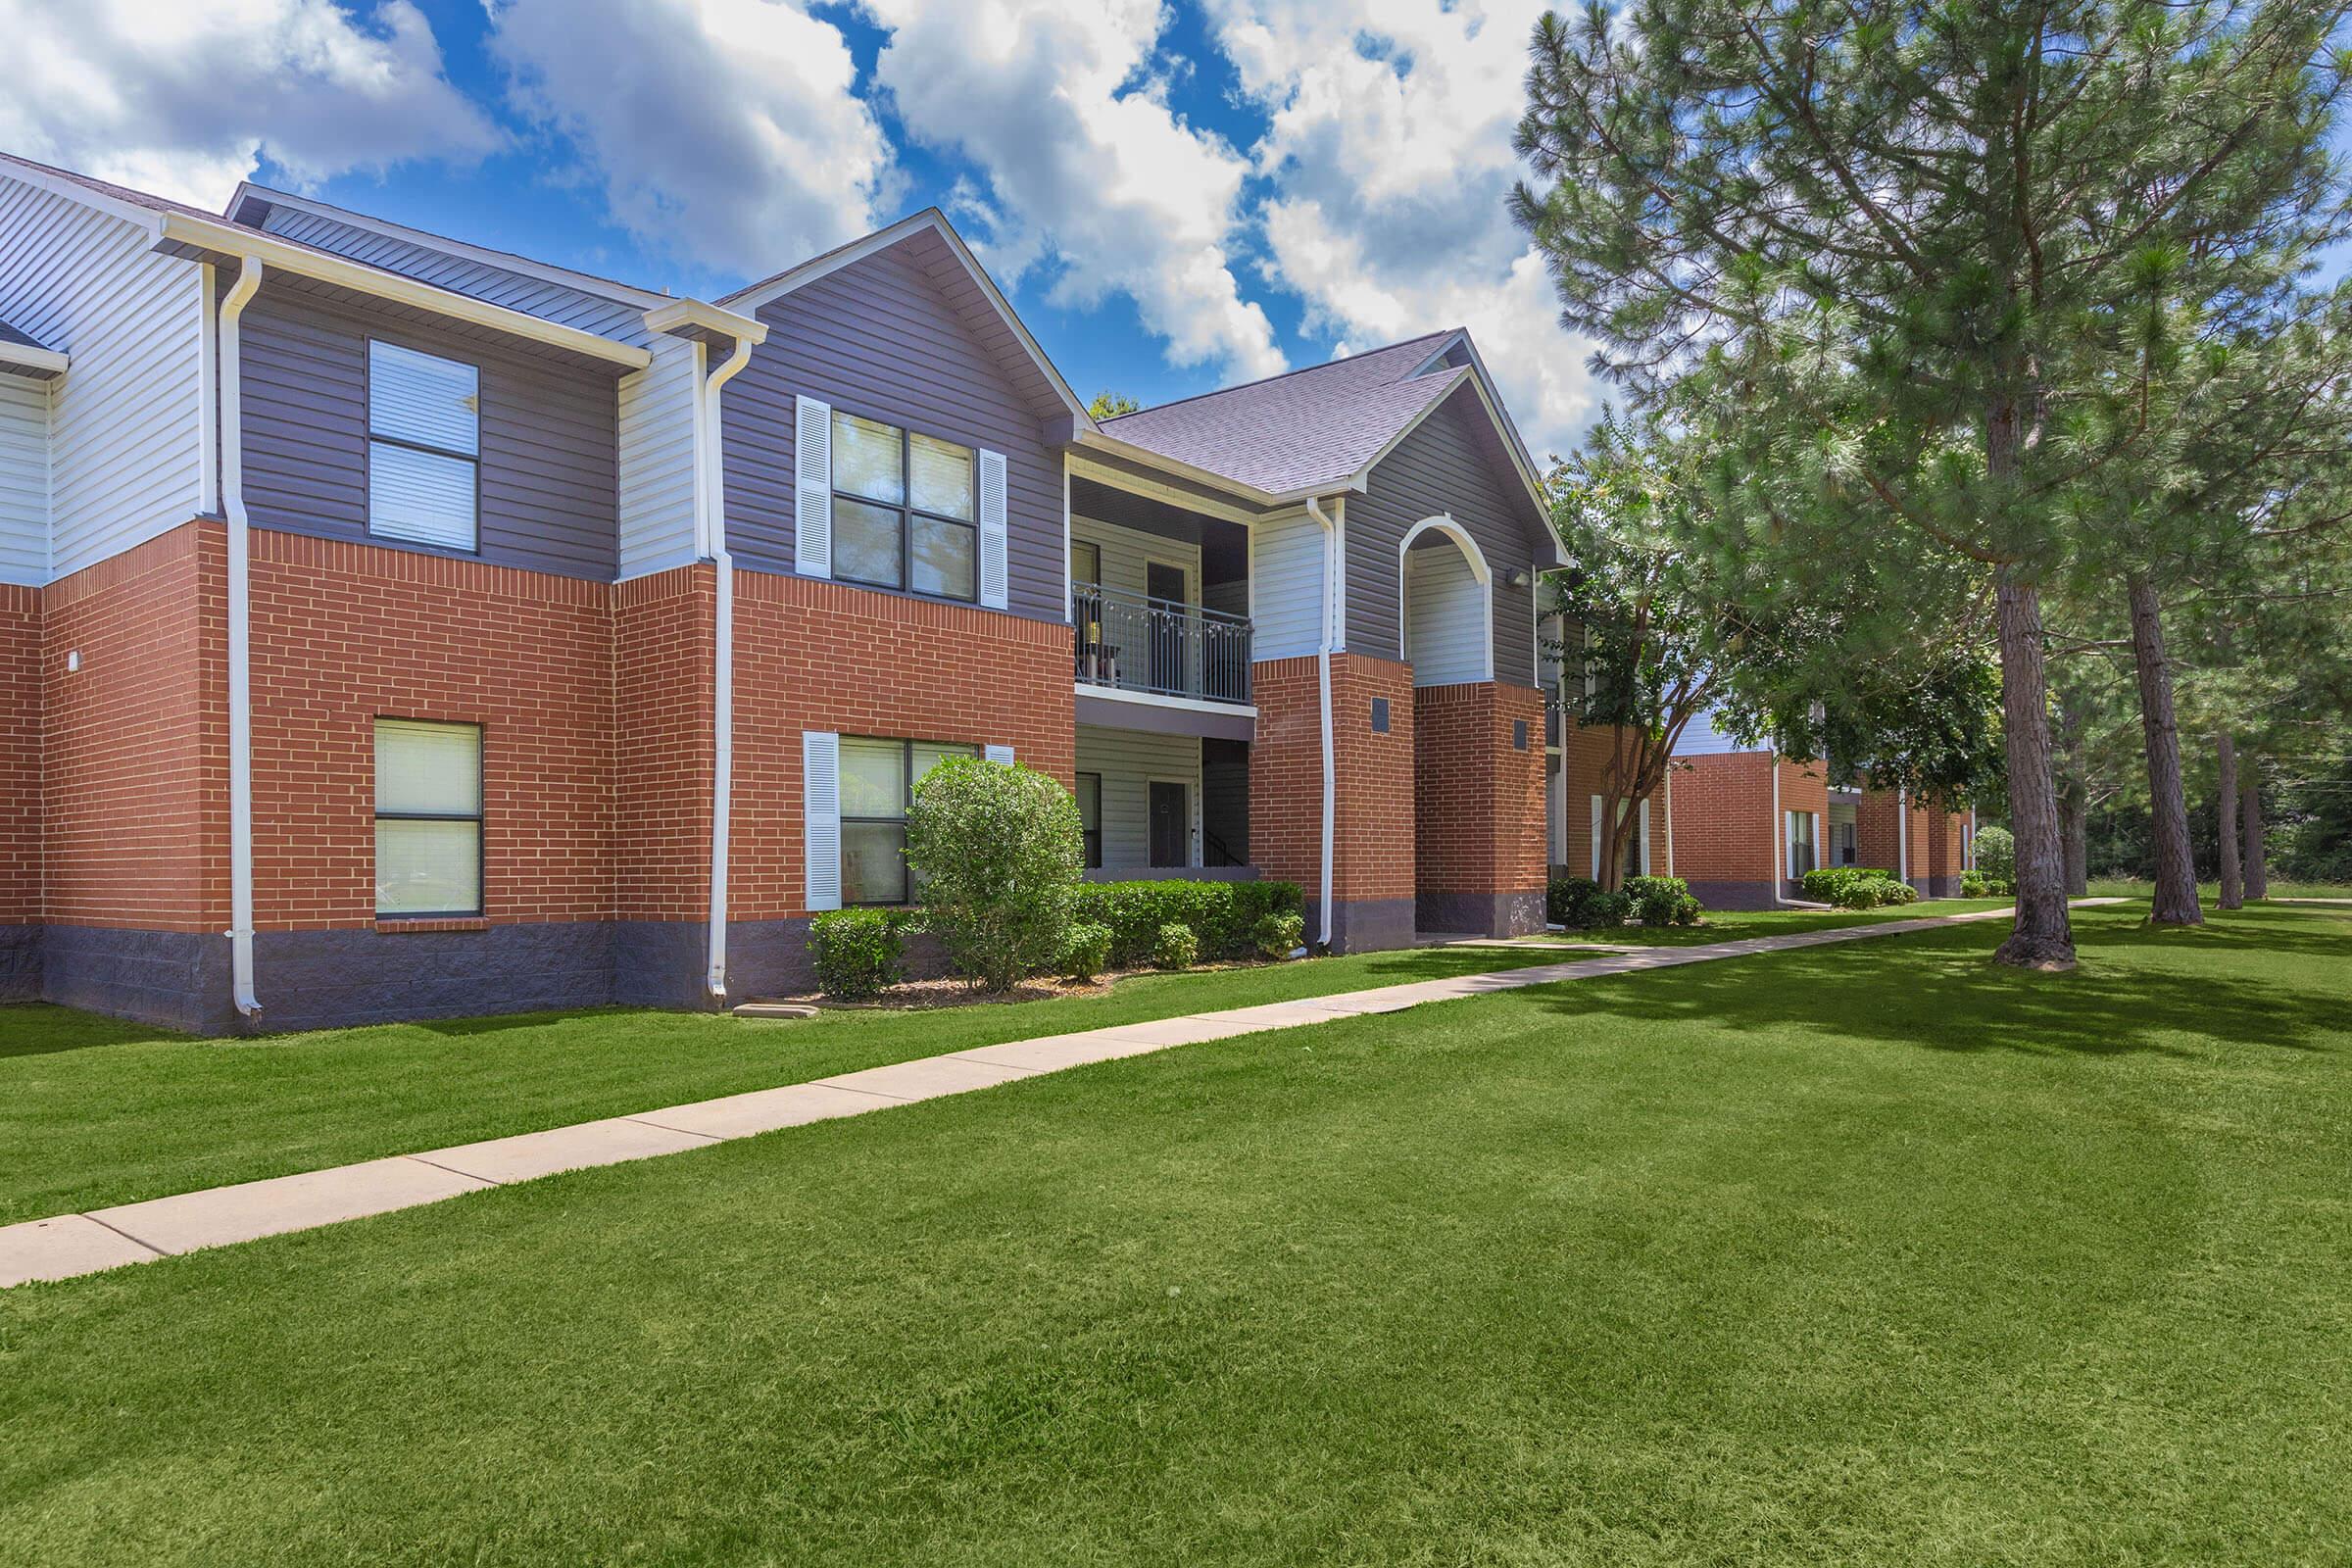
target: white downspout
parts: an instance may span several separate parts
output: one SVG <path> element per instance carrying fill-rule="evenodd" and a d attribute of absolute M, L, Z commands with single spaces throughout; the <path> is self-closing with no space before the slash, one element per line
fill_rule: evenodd
<path fill-rule="evenodd" d="M 714 618 L 713 780 L 707 986 L 713 999 L 726 998 L 727 926 L 733 731 L 733 567 L 725 532 L 720 391 L 748 364 L 754 347 L 750 337 L 738 336 L 731 356 L 706 378 L 701 388 L 704 470 L 697 485 L 697 520 L 705 552 L 714 562 L 716 602 Z"/>
<path fill-rule="evenodd" d="M 1320 944 L 1328 950 L 1334 934 L 1336 786 L 1335 744 L 1330 660 L 1333 650 L 1339 559 L 1337 528 L 1316 498 L 1307 498 L 1307 511 L 1325 530 L 1322 621 L 1318 652 L 1321 765 L 1320 878 Z"/>
<path fill-rule="evenodd" d="M 1907 787 L 1898 787 L 1898 880 L 1908 885 L 1909 881 L 1908 864 L 1908 846 L 1910 834 L 1910 813 L 1907 801 Z"/>
<path fill-rule="evenodd" d="M 232 1000 L 241 1017 L 257 1018 L 262 1010 L 255 992 L 254 942 L 254 877 L 248 515 L 242 486 L 241 365 L 239 320 L 263 280 L 263 266 L 256 257 L 242 257 L 237 278 L 220 305 L 219 354 L 221 478 L 227 548 L 229 809 L 231 894 Z"/>
<path fill-rule="evenodd" d="M 1773 902 L 1777 906 L 1788 901 L 1783 889 L 1788 877 L 1790 856 L 1786 818 L 1782 808 L 1777 750 L 1769 755 L 1772 785 L 1772 833 L 1774 845 L 1774 874 L 1772 882 Z"/>

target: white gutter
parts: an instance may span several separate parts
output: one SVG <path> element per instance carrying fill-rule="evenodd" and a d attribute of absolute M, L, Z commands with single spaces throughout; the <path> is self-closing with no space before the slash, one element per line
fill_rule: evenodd
<path fill-rule="evenodd" d="M 30 344 L 0 341 L 0 367 L 24 371 L 45 378 L 64 373 L 70 367 L 69 355 Z"/>
<path fill-rule="evenodd" d="M 263 281 L 263 264 L 250 254 L 242 258 L 237 279 L 220 305 L 219 345 L 221 473 L 227 547 L 229 806 L 231 891 L 232 997 L 237 1013 L 251 1020 L 262 1011 L 254 991 L 254 879 L 250 662 L 249 529 L 242 481 L 241 373 L 240 318 Z"/>
<path fill-rule="evenodd" d="M 380 299 L 562 349 L 630 369 L 643 369 L 652 363 L 649 350 L 549 320 L 224 221 L 175 213 L 160 215 L 153 226 L 158 248 L 234 257 Z"/>
<path fill-rule="evenodd" d="M 1306 497 L 1306 510 L 1324 529 L 1325 551 L 1323 577 L 1322 628 L 1317 657 L 1318 666 L 1321 764 L 1320 877 L 1320 943 L 1328 950 L 1334 934 L 1336 787 L 1335 743 L 1330 662 L 1333 649 L 1339 564 L 1338 532 L 1335 522 L 1323 512 L 1318 498 Z"/>
<path fill-rule="evenodd" d="M 1772 778 L 1772 812 L 1771 831 L 1774 847 L 1774 872 L 1772 886 L 1774 904 L 1778 906 L 1788 902 L 1783 889 L 1788 878 L 1790 857 L 1786 820 L 1781 802 L 1778 750 L 1767 753 Z"/>
<path fill-rule="evenodd" d="M 750 334 L 737 335 L 732 355 L 701 383 L 698 428 L 704 435 L 701 456 L 703 470 L 697 482 L 697 525 L 704 553 L 714 563 L 716 603 L 714 619 L 713 775 L 707 987 L 713 999 L 726 998 L 727 926 L 733 736 L 733 565 L 725 535 L 720 394 L 724 385 L 748 365 L 756 339 Z"/>
<path fill-rule="evenodd" d="M 1910 812 L 1907 801 L 1907 787 L 1898 787 L 1898 880 L 1908 884 L 1908 847 L 1910 835 Z"/>

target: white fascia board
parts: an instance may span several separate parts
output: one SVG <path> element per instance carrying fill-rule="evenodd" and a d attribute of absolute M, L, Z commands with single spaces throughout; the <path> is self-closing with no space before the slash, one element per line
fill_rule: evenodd
<path fill-rule="evenodd" d="M 64 373 L 69 368 L 69 355 L 37 346 L 0 340 L 0 367 L 43 379 Z"/>
<path fill-rule="evenodd" d="M 661 306 L 667 295 L 511 253 L 414 228 L 386 220 L 245 181 L 238 186 L 223 212 L 233 216 L 248 199 L 273 207 L 286 207 L 450 255 L 648 310 Z"/>
<path fill-rule="evenodd" d="M 680 297 L 646 312 L 643 318 L 649 332 L 689 337 L 704 335 L 727 339 L 747 339 L 756 345 L 765 342 L 769 327 L 752 316 L 740 314 L 704 301 Z"/>
<path fill-rule="evenodd" d="M 977 284 L 1072 416 L 1081 435 L 1097 428 L 1088 411 L 954 227 L 937 208 L 928 208 L 884 228 L 800 264 L 793 269 L 722 298 L 718 304 L 733 310 L 753 314 L 768 303 L 865 259 L 927 228 L 939 233 Z"/>
<path fill-rule="evenodd" d="M 168 213 L 153 216 L 157 248 L 179 247 L 226 256 L 253 257 L 269 269 L 305 277 L 564 350 L 629 369 L 643 369 L 652 363 L 649 350 L 480 300 L 221 220 Z"/>

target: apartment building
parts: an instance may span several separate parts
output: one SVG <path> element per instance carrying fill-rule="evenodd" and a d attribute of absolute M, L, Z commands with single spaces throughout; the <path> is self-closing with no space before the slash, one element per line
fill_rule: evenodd
<path fill-rule="evenodd" d="M 220 215 L 0 156 L 0 997 L 36 997 L 197 1030 L 284 1028 L 615 1002 L 703 1008 L 805 986 L 811 914 L 906 899 L 902 821 L 913 781 L 943 754 L 1024 761 L 1076 793 L 1092 876 L 1287 877 L 1307 889 L 1310 935 L 1344 951 L 1398 945 L 1427 930 L 1510 934 L 1542 924 L 1548 742 L 1534 623 L 1534 574 L 1558 564 L 1533 466 L 1467 333 L 1456 329 L 1115 419 L 1095 421 L 942 215 L 930 210 L 713 301 L 679 299 L 249 185 Z"/>

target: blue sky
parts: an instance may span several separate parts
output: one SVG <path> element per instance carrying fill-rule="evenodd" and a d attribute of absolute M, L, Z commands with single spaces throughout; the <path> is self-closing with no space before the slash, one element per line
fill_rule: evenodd
<path fill-rule="evenodd" d="M 0 36 L 12 37 L 21 77 L 0 105 L 0 147 L 215 208 L 246 176 L 436 231 L 678 292 L 717 293 L 932 203 L 946 208 L 1081 394 L 1113 388 L 1152 404 L 1451 325 L 1474 330 L 1517 418 L 1539 452 L 1570 444 L 1597 403 L 1582 345 L 1558 328 L 1548 280 L 1503 213 L 1531 0 L 0 0 Z"/>

